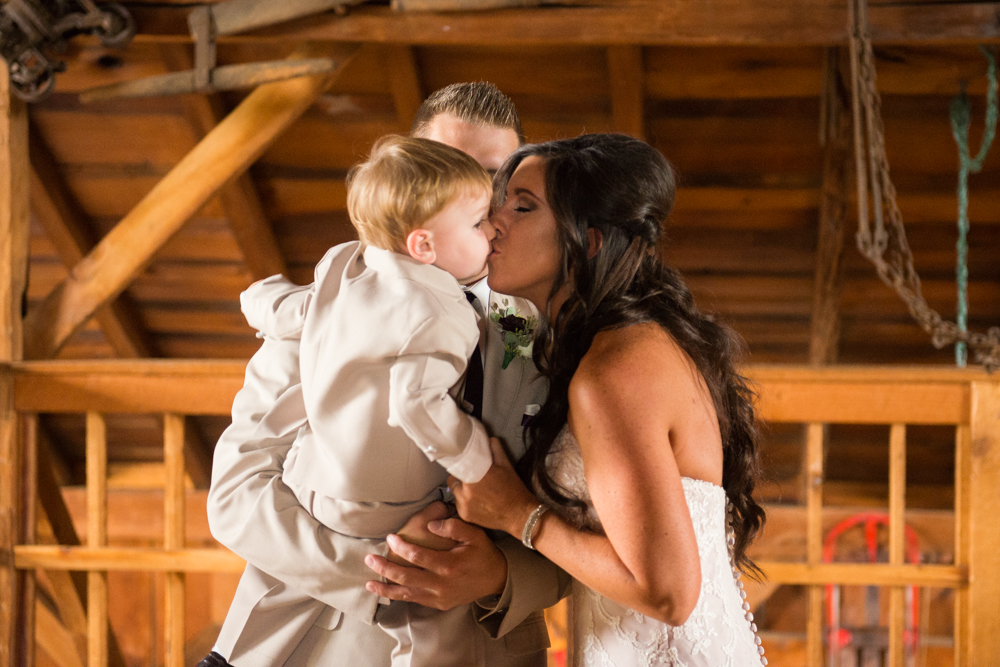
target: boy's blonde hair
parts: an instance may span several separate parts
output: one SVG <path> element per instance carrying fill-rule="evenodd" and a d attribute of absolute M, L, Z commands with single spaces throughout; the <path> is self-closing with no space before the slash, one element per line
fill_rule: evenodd
<path fill-rule="evenodd" d="M 485 169 L 466 153 L 434 140 L 390 135 L 376 142 L 367 160 L 352 169 L 347 178 L 348 194 L 347 203 L 349 215 L 363 243 L 388 250 L 404 253 L 407 236 L 461 195 L 482 192 L 488 195 L 492 192 L 492 181 Z"/>

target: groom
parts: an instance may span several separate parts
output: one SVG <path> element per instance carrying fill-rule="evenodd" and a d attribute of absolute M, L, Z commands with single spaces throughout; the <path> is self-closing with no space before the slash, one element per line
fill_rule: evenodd
<path fill-rule="evenodd" d="M 468 639 L 476 644 L 482 665 L 540 667 L 546 663 L 547 633 L 540 610 L 557 602 L 569 580 L 551 564 L 507 535 L 493 542 L 481 529 L 454 518 L 445 520 L 441 505 L 432 506 L 412 518 L 399 534 L 424 543 L 450 538 L 456 546 L 446 551 L 421 550 L 420 568 L 405 561 L 414 551 L 407 543 L 390 542 L 400 554 L 391 553 L 384 542 L 346 537 L 328 530 L 303 509 L 281 478 L 282 463 L 294 439 L 294 433 L 269 433 L 257 425 L 283 389 L 298 383 L 298 342 L 265 340 L 261 351 L 248 363 L 245 385 L 234 400 L 233 421 L 216 446 L 208 513 L 214 537 L 249 562 L 213 652 L 201 664 L 268 665 L 285 659 L 285 664 L 352 664 L 375 667 L 389 665 L 392 642 L 371 626 L 377 614 L 387 613 L 386 598 L 404 599 L 444 610 L 469 603 L 482 632 Z M 489 83 L 455 84 L 433 94 L 419 109 L 411 134 L 440 141 L 467 152 L 491 172 L 524 140 L 512 102 Z M 468 287 L 471 302 L 485 321 L 482 341 L 483 421 L 492 435 L 502 438 L 515 458 L 525 453 L 520 424 L 544 400 L 545 385 L 529 360 L 515 360 L 504 368 L 503 341 L 485 316 L 498 299 L 481 279 Z M 510 305 L 527 311 L 527 305 L 510 298 Z M 365 585 L 383 574 L 390 581 L 381 582 Z M 279 647 L 295 647 L 290 654 Z"/>

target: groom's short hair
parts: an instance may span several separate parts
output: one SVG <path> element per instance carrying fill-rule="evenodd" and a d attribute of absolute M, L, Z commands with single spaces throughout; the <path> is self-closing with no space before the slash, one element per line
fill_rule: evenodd
<path fill-rule="evenodd" d="M 511 99 L 490 82 L 468 82 L 451 84 L 432 93 L 421 105 L 416 113 L 411 128 L 411 136 L 422 137 L 433 119 L 438 115 L 448 113 L 472 125 L 509 129 L 515 132 L 520 143 L 524 144 L 525 138 L 520 119 L 514 104 Z"/>
<path fill-rule="evenodd" d="M 376 142 L 368 158 L 349 172 L 347 179 L 348 194 L 347 205 L 349 216 L 363 243 L 395 252 L 405 252 L 406 237 L 461 195 L 483 193 L 488 196 L 492 190 L 492 179 L 485 169 L 468 154 L 442 143 L 428 139 L 390 135 Z"/>

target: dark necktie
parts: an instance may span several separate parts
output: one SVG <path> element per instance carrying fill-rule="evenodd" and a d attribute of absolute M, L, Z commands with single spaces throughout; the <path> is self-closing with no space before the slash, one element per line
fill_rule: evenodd
<path fill-rule="evenodd" d="M 472 416 L 481 420 L 482 416 L 484 377 L 483 363 L 478 342 L 468 362 L 464 398 L 472 407 Z M 470 304 L 474 307 L 477 297 L 470 291 L 466 291 L 465 295 Z"/>

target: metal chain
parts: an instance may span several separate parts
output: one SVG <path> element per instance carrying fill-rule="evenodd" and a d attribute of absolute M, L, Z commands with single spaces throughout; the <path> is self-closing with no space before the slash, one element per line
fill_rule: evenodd
<path fill-rule="evenodd" d="M 959 342 L 965 343 L 973 351 L 976 360 L 992 372 L 1000 366 L 1000 327 L 991 327 L 986 334 L 965 331 L 954 322 L 945 320 L 931 308 L 922 294 L 920 279 L 914 267 L 913 255 L 908 244 L 885 152 L 884 125 L 881 112 L 881 99 L 876 87 L 876 74 L 865 0 L 851 0 L 849 4 L 850 14 L 850 44 L 853 91 L 853 107 L 858 186 L 859 228 L 856 239 L 859 250 L 875 267 L 880 278 L 897 292 L 918 324 L 929 334 L 935 347 L 940 348 Z M 869 223 L 868 214 L 869 196 L 875 225 Z"/>
<path fill-rule="evenodd" d="M 959 151 L 958 206 L 958 239 L 956 245 L 956 279 L 958 295 L 957 325 L 961 331 L 967 331 L 968 303 L 968 234 L 970 226 L 968 215 L 968 178 L 970 173 L 979 173 L 994 139 L 998 116 L 997 82 L 996 59 L 984 46 L 978 46 L 988 63 L 987 107 L 984 132 L 979 152 L 975 158 L 971 157 L 969 147 L 969 133 L 971 122 L 971 103 L 963 85 L 961 93 L 952 100 L 950 111 L 952 132 Z M 962 368 L 966 365 L 967 350 L 964 341 L 956 343 L 956 364 Z"/>

